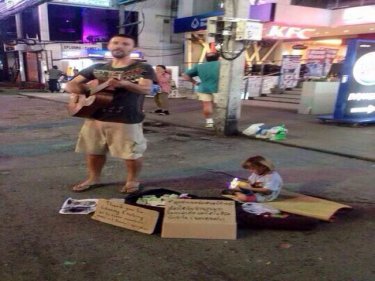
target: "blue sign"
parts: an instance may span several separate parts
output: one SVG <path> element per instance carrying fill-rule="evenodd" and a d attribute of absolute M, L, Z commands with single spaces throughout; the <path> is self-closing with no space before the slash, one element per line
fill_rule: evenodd
<path fill-rule="evenodd" d="M 347 54 L 345 62 L 337 100 L 335 108 L 334 117 L 336 119 L 349 118 L 370 120 L 371 118 L 375 123 L 375 40 L 358 40 L 353 39 L 348 44 Z"/>
<path fill-rule="evenodd" d="M 220 16 L 224 15 L 224 11 L 215 11 L 213 12 L 197 15 L 190 17 L 178 18 L 174 20 L 174 33 L 191 32 L 193 31 L 204 30 L 207 28 L 207 18 L 216 16 Z"/>
<path fill-rule="evenodd" d="M 375 123 L 375 40 L 353 39 L 348 40 L 347 52 L 343 68 L 340 86 L 333 116 L 329 117 L 319 117 L 323 120 L 331 120 L 348 123 Z"/>

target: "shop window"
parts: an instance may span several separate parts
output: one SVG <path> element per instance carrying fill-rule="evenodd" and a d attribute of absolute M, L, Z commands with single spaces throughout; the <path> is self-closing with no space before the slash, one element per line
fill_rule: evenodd
<path fill-rule="evenodd" d="M 110 9 L 102 9 L 79 7 L 56 5 L 50 4 L 48 7 L 49 25 L 50 31 L 50 41 L 80 41 L 88 43 L 105 42 L 112 36 L 119 33 L 119 11 Z M 133 12 L 125 11 L 125 24 L 128 24 L 125 29 L 125 34 L 134 37 L 137 41 L 138 29 L 138 25 L 130 25 L 129 23 L 133 23 L 138 21 L 138 12 Z"/>
<path fill-rule="evenodd" d="M 34 8 L 28 8 L 22 11 L 21 15 L 22 23 L 23 38 L 40 38 L 40 34 L 39 29 L 40 31 L 39 24 L 39 15 L 37 7 L 32 7 Z"/>

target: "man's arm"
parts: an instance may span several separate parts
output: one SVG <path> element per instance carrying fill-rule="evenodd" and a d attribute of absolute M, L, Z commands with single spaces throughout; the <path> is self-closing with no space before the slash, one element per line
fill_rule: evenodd
<path fill-rule="evenodd" d="M 197 83 L 197 81 L 193 79 L 193 78 L 188 75 L 184 73 L 183 75 L 182 73 L 182 78 L 187 81 L 189 81 L 194 85 L 198 84 Z"/>
<path fill-rule="evenodd" d="M 84 93 L 88 92 L 89 88 L 86 84 L 89 80 L 83 76 L 82 75 L 78 75 L 73 79 L 68 82 L 65 87 L 65 91 L 71 93 L 82 94 L 86 94 Z"/>
<path fill-rule="evenodd" d="M 147 95 L 151 93 L 152 84 L 152 80 L 148 79 L 140 78 L 137 84 L 130 81 L 124 80 L 118 80 L 113 78 L 108 80 L 108 85 L 115 88 L 123 88 L 135 93 Z"/>

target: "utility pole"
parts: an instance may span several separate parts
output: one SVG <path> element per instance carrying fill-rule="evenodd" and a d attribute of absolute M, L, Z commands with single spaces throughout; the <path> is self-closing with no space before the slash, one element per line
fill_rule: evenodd
<path fill-rule="evenodd" d="M 220 66 L 219 91 L 216 96 L 214 117 L 215 121 L 215 128 L 218 133 L 222 133 L 227 136 L 238 134 L 238 121 L 240 117 L 241 105 L 241 94 L 240 90 L 244 73 L 245 59 L 244 52 L 233 60 L 221 59 Z M 248 0 L 224 0 L 224 17 L 236 18 L 240 18 L 244 19 L 248 18 L 250 6 Z M 236 41 L 233 35 L 224 40 L 222 47 L 222 53 L 228 57 L 234 57 L 243 47 L 243 43 Z"/>
<path fill-rule="evenodd" d="M 119 32 L 117 33 L 121 34 L 124 34 L 125 32 L 125 7 L 124 5 L 120 5 L 119 8 Z"/>
<path fill-rule="evenodd" d="M 18 51 L 19 73 L 21 82 L 25 82 L 26 80 L 25 66 L 24 57 L 24 53 L 20 50 Z M 22 22 L 22 18 L 20 13 L 17 13 L 15 16 L 16 22 L 16 26 L 17 38 L 22 39 L 23 37 Z"/>

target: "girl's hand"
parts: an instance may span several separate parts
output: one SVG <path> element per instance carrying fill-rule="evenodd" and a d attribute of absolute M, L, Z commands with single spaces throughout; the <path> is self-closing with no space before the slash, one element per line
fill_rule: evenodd
<path fill-rule="evenodd" d="M 256 183 L 252 184 L 252 187 L 255 188 L 262 188 L 263 186 L 264 185 L 260 182 L 254 182 Z"/>
<path fill-rule="evenodd" d="M 250 187 L 250 184 L 246 182 L 242 181 L 238 181 L 237 183 L 237 187 L 242 188 L 246 188 Z"/>

